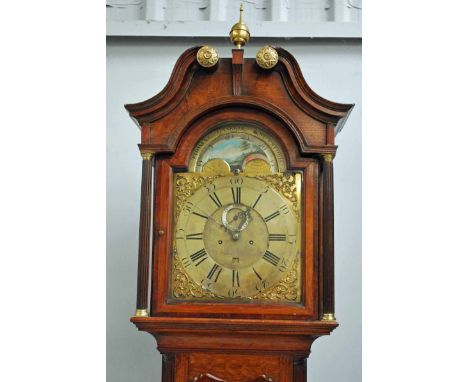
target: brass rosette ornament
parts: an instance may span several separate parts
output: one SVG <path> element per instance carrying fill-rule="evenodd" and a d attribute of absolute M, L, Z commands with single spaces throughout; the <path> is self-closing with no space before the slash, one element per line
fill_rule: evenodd
<path fill-rule="evenodd" d="M 272 47 L 270 46 L 266 46 L 261 48 L 258 52 L 256 56 L 256 61 L 259 66 L 264 69 L 271 69 L 277 65 L 278 61 L 278 54 L 276 50 Z"/>
<path fill-rule="evenodd" d="M 219 59 L 219 57 L 217 51 L 213 48 L 209 46 L 203 46 L 198 50 L 197 55 L 197 60 L 199 64 L 203 67 L 208 68 L 210 68 L 216 65 Z"/>

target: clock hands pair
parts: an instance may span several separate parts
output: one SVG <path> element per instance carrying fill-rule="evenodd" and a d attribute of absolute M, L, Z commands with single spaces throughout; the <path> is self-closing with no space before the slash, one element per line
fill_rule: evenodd
<path fill-rule="evenodd" d="M 230 234 L 232 239 L 235 241 L 239 239 L 240 233 L 242 231 L 247 227 L 250 222 L 252 218 L 250 214 L 250 206 L 245 210 L 241 209 L 241 205 L 237 204 L 231 204 L 223 211 L 222 218 L 222 222 L 224 227 Z M 235 208 L 242 210 L 233 216 L 234 217 L 229 221 L 227 221 L 227 216 L 228 212 Z M 242 218 L 240 224 L 236 227 L 232 227 L 231 223 L 239 219 Z"/>
<path fill-rule="evenodd" d="M 252 218 L 250 213 L 251 207 L 248 206 L 246 210 L 242 210 L 237 213 L 233 217 L 230 221 L 227 220 L 227 216 L 228 212 L 234 208 L 240 209 L 242 206 L 238 204 L 231 204 L 223 211 L 222 216 L 222 220 L 223 221 L 219 222 L 208 214 L 202 209 L 198 207 L 194 207 L 206 216 L 206 217 L 214 222 L 230 234 L 232 239 L 236 242 L 240 236 L 240 232 L 246 228 L 250 222 Z M 240 224 L 236 227 L 232 227 L 231 224 L 238 219 L 241 219 Z"/>

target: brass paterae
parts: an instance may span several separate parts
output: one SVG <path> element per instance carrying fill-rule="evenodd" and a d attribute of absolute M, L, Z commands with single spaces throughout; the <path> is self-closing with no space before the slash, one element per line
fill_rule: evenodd
<path fill-rule="evenodd" d="M 278 54 L 276 50 L 272 47 L 270 46 L 263 46 L 257 53 L 256 57 L 256 61 L 259 66 L 264 69 L 270 69 L 274 67 L 278 62 Z"/>
<path fill-rule="evenodd" d="M 212 67 L 216 65 L 219 59 L 219 57 L 217 51 L 213 48 L 209 46 L 203 46 L 198 50 L 197 55 L 197 60 L 199 64 L 203 67 L 208 68 Z"/>

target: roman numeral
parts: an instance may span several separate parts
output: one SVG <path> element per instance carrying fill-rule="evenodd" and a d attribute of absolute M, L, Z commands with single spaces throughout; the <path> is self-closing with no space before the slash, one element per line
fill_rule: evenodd
<path fill-rule="evenodd" d="M 259 273 L 255 270 L 256 269 L 252 267 L 253 270 L 255 274 L 259 279 L 261 282 L 263 280 Z"/>
<path fill-rule="evenodd" d="M 204 215 L 194 211 L 195 212 L 191 212 L 194 214 L 200 217 L 208 220 L 208 216 Z"/>
<path fill-rule="evenodd" d="M 197 262 L 199 263 L 194 264 L 197 266 L 199 265 L 208 258 L 205 248 L 202 248 L 202 249 L 190 255 L 191 260 L 194 262 L 198 260 L 201 260 Z"/>
<path fill-rule="evenodd" d="M 239 204 L 241 203 L 241 188 L 239 187 L 231 187 L 232 194 L 234 203 Z"/>
<path fill-rule="evenodd" d="M 255 207 L 263 195 L 264 194 L 260 194 L 257 198 L 256 200 L 251 207 L 254 208 L 255 208 Z"/>
<path fill-rule="evenodd" d="M 200 240 L 204 239 L 202 237 L 202 233 L 196 233 L 192 234 L 186 235 L 186 240 Z"/>
<path fill-rule="evenodd" d="M 215 275 L 214 283 L 215 282 L 217 282 L 219 276 L 223 269 L 218 264 L 214 264 L 212 268 L 209 273 L 208 272 L 207 278 L 211 280 Z"/>
<path fill-rule="evenodd" d="M 273 265 L 276 266 L 278 265 L 280 258 L 274 254 L 270 252 L 267 250 L 263 256 L 263 259 L 267 261 Z"/>
<path fill-rule="evenodd" d="M 240 286 L 239 281 L 239 274 L 238 270 L 232 270 L 232 287 L 238 287 Z"/>
<path fill-rule="evenodd" d="M 269 234 L 269 241 L 286 241 L 286 234 Z"/>
<path fill-rule="evenodd" d="M 277 211 L 275 211 L 275 212 L 265 218 L 264 217 L 265 222 L 267 222 L 271 220 L 280 215 L 281 214 Z"/>
<path fill-rule="evenodd" d="M 218 208 L 222 206 L 222 204 L 219 199 L 218 194 L 217 196 L 216 192 L 211 193 L 213 194 L 209 194 L 209 196 L 211 199 L 215 204 Z"/>

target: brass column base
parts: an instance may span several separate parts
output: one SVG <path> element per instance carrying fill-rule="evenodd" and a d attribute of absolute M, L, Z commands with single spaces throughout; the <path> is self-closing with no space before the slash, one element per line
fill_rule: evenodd
<path fill-rule="evenodd" d="M 134 315 L 134 317 L 149 317 L 149 314 L 147 309 L 137 309 Z"/>
<path fill-rule="evenodd" d="M 321 319 L 323 321 L 336 321 L 336 318 L 334 314 L 332 313 L 324 313 Z"/>

